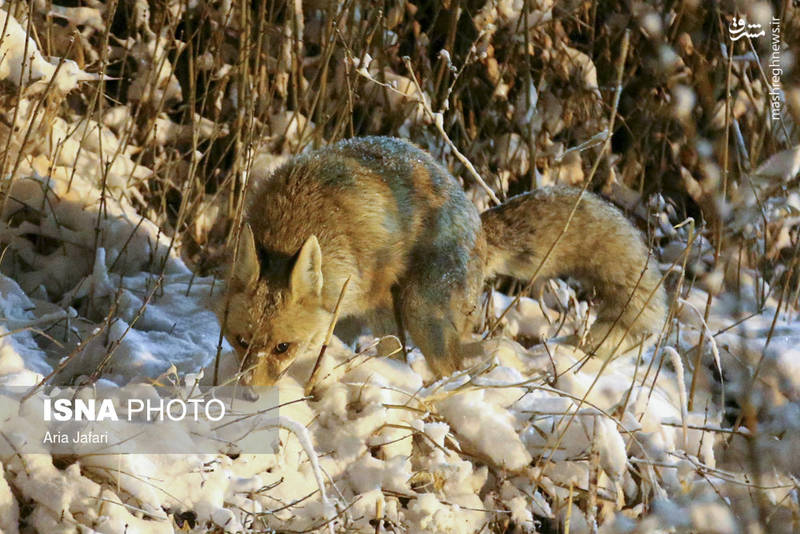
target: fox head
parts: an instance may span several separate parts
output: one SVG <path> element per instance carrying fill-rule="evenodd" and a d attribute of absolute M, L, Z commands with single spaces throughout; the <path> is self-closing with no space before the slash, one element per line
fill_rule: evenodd
<path fill-rule="evenodd" d="M 235 349 L 239 358 L 242 383 L 246 385 L 272 385 L 283 374 L 298 355 L 319 348 L 332 317 L 322 304 L 323 275 L 321 270 L 322 254 L 317 238 L 313 235 L 308 238 L 298 252 L 284 267 L 287 272 L 275 277 L 261 277 L 261 265 L 250 225 L 245 225 L 242 230 L 236 259 L 233 263 L 230 284 L 227 297 L 221 300 L 218 313 L 225 337 Z"/>

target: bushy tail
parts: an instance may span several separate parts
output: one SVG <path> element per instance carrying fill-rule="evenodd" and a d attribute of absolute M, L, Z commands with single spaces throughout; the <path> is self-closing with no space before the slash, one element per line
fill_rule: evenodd
<path fill-rule="evenodd" d="M 571 276 L 592 287 L 599 298 L 601 307 L 589 335 L 595 353 L 607 357 L 624 338 L 623 349 L 640 341 L 642 337 L 660 330 L 666 318 L 666 295 L 660 284 L 660 274 L 652 261 L 648 261 L 648 251 L 639 232 L 617 208 L 591 193 L 585 193 L 566 231 L 548 257 L 547 252 L 562 232 L 580 193 L 576 188 L 554 187 L 516 196 L 499 206 L 486 211 L 481 216 L 488 245 L 487 278 L 500 273 L 527 282 L 535 273 L 538 279 L 560 276 Z"/>

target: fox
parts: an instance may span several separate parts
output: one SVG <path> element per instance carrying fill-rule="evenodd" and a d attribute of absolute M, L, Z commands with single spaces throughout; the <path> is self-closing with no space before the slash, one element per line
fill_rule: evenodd
<path fill-rule="evenodd" d="M 256 386 L 275 384 L 299 355 L 320 350 L 338 302 L 340 318 L 393 318 L 404 346 L 407 332 L 437 378 L 449 375 L 461 368 L 465 356 L 471 353 L 470 336 L 481 314 L 480 298 L 486 281 L 502 274 L 524 281 L 569 275 L 594 289 L 600 308 L 586 338 L 599 349 L 625 339 L 640 340 L 658 331 L 666 317 L 666 297 L 658 270 L 638 229 L 614 206 L 595 194 L 564 186 L 543 188 L 515 196 L 480 214 L 457 180 L 427 152 L 408 141 L 389 137 L 350 138 L 291 158 L 266 177 L 252 183 L 225 295 L 217 309 L 223 333 L 236 352 L 240 367 L 240 384 Z"/>

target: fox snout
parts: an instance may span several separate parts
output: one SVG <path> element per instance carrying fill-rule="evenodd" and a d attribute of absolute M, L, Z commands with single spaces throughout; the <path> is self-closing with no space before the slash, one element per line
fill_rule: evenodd
<path fill-rule="evenodd" d="M 274 352 L 260 351 L 260 352 L 246 355 L 244 358 L 240 358 L 241 363 L 239 371 L 239 384 L 246 386 L 269 386 L 274 385 L 277 381 L 288 369 L 290 365 L 294 360 L 296 355 L 288 352 L 281 354 L 275 354 Z"/>

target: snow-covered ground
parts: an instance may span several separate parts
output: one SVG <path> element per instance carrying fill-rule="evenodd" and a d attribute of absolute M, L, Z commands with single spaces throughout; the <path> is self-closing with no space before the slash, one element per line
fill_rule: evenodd
<path fill-rule="evenodd" d="M 483 342 L 494 358 L 434 383 L 422 356 L 413 351 L 409 363 L 374 356 L 369 339 L 361 338 L 361 353 L 333 340 L 313 399 L 303 396 L 314 355 L 296 362 L 279 385 L 281 413 L 263 419 L 262 426 L 281 429 L 277 454 L 154 455 L 150 454 L 56 456 L 9 452 L 0 456 L 0 529 L 4 532 L 170 532 L 181 527 L 197 532 L 264 530 L 362 532 L 534 532 L 542 521 L 573 533 L 598 532 L 750 532 L 763 514 L 785 518 L 786 533 L 798 528 L 797 452 L 800 448 L 800 322 L 793 311 L 776 313 L 780 295 L 770 295 L 758 309 L 764 289 L 752 271 L 736 272 L 737 292 L 709 284 L 691 288 L 676 304 L 676 318 L 660 346 L 606 363 L 584 359 L 582 351 L 553 343 L 525 348 L 511 338 L 554 335 L 560 316 L 553 310 L 575 298 L 562 282 L 542 304 L 524 297 L 506 316 L 503 336 Z M 0 282 L 0 385 L 34 386 L 55 371 L 61 383 L 91 378 L 118 385 L 164 375 L 210 382 L 220 339 L 212 304 L 221 282 L 193 275 L 179 257 L 176 245 L 134 207 L 132 183 L 152 177 L 111 129 L 89 119 L 46 118 L 33 99 L 22 99 L 14 116 L 19 131 L 2 130 L 12 159 L 21 154 L 12 179 L 5 177 L 0 237 L 3 247 Z M 33 40 L 26 46 L 36 68 L 24 76 L 20 68 L 25 29 L 10 17 L 0 77 L 27 87 L 49 81 L 59 60 L 42 58 Z M 12 410 L 0 414 L 1 439 L 17 451 L 38 429 L 10 423 L 18 415 Z M 72 65 L 59 72 L 56 90 L 66 93 L 91 77 Z M 749 398 L 740 427 L 720 415 L 724 398 Z M 235 366 L 229 345 L 221 343 L 221 377 L 229 377 Z M 512 299 L 494 292 L 492 306 L 498 314 Z M 586 303 L 570 311 L 568 324 L 580 322 Z M 699 371 L 691 347 L 705 339 Z M 716 292 L 707 321 L 703 321 L 708 289 Z"/>

